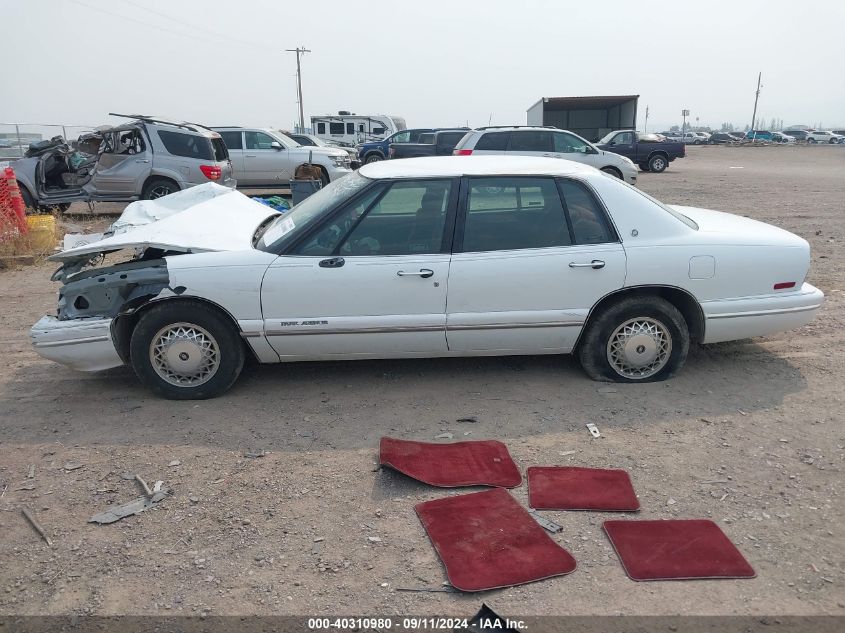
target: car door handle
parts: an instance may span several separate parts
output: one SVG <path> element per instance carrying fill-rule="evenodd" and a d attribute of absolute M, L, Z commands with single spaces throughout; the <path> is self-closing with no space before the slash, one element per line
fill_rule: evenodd
<path fill-rule="evenodd" d="M 148 159 L 136 159 L 135 163 L 150 163 L 150 160 Z"/>
<path fill-rule="evenodd" d="M 257 155 L 245 155 L 245 157 L 257 157 Z"/>
<path fill-rule="evenodd" d="M 418 271 L 413 271 L 407 272 L 399 270 L 396 275 L 402 277 L 407 276 L 418 276 L 422 278 L 429 278 L 434 275 L 434 271 L 430 269 L 421 269 Z"/>
<path fill-rule="evenodd" d="M 338 268 L 344 266 L 346 260 L 342 257 L 333 257 L 335 258 L 324 259 L 319 262 L 319 267 L 328 268 Z"/>
<path fill-rule="evenodd" d="M 601 260 L 593 260 L 588 263 L 584 263 L 570 262 L 569 265 L 570 268 L 585 268 L 600 269 L 605 266 L 605 262 Z"/>

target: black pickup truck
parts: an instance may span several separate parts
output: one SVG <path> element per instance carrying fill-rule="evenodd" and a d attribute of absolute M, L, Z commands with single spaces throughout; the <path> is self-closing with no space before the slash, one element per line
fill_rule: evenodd
<path fill-rule="evenodd" d="M 636 132 L 632 130 L 620 130 L 609 133 L 595 144 L 600 149 L 619 154 L 628 158 L 638 165 L 642 171 L 661 172 L 668 168 L 669 163 L 677 158 L 683 158 L 686 154 L 685 145 L 681 142 L 671 141 L 662 136 L 657 134 Z"/>
<path fill-rule="evenodd" d="M 469 130 L 465 128 L 454 128 L 450 129 L 442 129 L 420 134 L 419 138 L 417 143 L 403 143 L 391 144 L 388 151 L 388 158 L 393 159 L 432 156 L 447 156 L 451 154 L 457 144 Z"/>

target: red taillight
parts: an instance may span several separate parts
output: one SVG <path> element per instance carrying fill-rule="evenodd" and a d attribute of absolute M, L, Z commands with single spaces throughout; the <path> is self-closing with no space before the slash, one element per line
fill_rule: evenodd
<path fill-rule="evenodd" d="M 774 290 L 786 289 L 795 287 L 796 286 L 796 282 L 792 281 L 794 282 L 783 282 L 775 283 L 774 286 Z"/>
<path fill-rule="evenodd" d="M 472 149 L 457 149 L 453 150 L 453 155 L 458 156 L 467 156 L 472 155 L 473 151 Z"/>
<path fill-rule="evenodd" d="M 200 168 L 201 172 L 210 180 L 214 181 L 219 180 L 222 175 L 222 170 L 220 167 L 212 165 L 201 165 Z"/>

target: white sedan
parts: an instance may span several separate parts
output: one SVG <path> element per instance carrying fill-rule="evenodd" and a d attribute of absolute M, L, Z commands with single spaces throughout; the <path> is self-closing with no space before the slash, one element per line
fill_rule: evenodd
<path fill-rule="evenodd" d="M 196 203 L 203 190 L 166 197 L 168 211 L 152 210 L 153 222 L 128 228 L 107 239 L 52 256 L 64 264 L 54 278 L 62 282 L 57 315 L 42 318 L 31 330 L 34 347 L 43 356 L 81 370 L 98 370 L 129 363 L 143 383 L 167 398 L 190 399 L 218 396 L 234 385 L 248 353 L 264 363 L 307 360 L 575 353 L 591 379 L 625 382 L 666 380 L 683 366 L 691 342 L 706 344 L 767 334 L 808 324 L 822 305 L 823 293 L 805 281 L 811 257 L 807 241 L 782 229 L 736 215 L 695 208 L 667 206 L 615 178 L 576 162 L 531 157 L 471 156 L 376 162 L 327 187 L 282 216 L 226 188 L 205 185 L 209 198 Z M 135 260 L 103 268 L 89 267 L 103 253 L 129 248 L 136 252 Z"/>

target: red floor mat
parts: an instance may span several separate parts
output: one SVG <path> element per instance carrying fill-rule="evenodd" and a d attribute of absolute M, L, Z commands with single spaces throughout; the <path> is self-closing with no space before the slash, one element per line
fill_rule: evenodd
<path fill-rule="evenodd" d="M 435 500 L 416 505 L 415 509 L 445 567 L 449 581 L 455 588 L 466 592 L 481 591 L 527 583 L 572 572 L 576 567 L 576 562 L 568 552 L 553 541 L 528 513 L 508 492 L 501 488 Z"/>
<path fill-rule="evenodd" d="M 556 510 L 637 511 L 640 506 L 628 474 L 625 470 L 572 467 L 530 467 L 527 471 L 530 507 L 537 509 Z"/>
<path fill-rule="evenodd" d="M 628 521 L 605 521 L 603 526 L 629 577 L 634 580 L 706 579 L 716 578 L 743 578 L 756 576 L 753 569 L 734 545 L 716 524 L 709 520 L 632 520 Z"/>
<path fill-rule="evenodd" d="M 520 485 L 522 481 L 521 475 L 504 444 L 495 440 L 481 441 L 469 441 L 445 444 L 409 441 L 383 437 L 380 442 L 380 463 L 427 484 L 442 487 L 453 487 L 483 485 L 511 488 Z"/>

